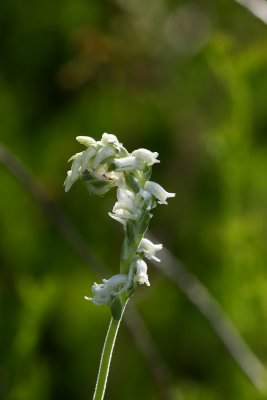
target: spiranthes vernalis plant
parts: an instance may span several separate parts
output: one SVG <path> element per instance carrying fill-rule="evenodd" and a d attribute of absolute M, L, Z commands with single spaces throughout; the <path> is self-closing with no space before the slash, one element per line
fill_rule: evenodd
<path fill-rule="evenodd" d="M 115 135 L 104 133 L 99 142 L 90 137 L 80 135 L 75 139 L 87 148 L 69 159 L 73 163 L 64 183 L 66 193 L 76 181 L 80 179 L 85 183 L 90 194 L 102 196 L 113 188 L 117 187 L 117 201 L 109 215 L 123 226 L 124 236 L 121 252 L 119 273 L 108 279 L 103 279 L 101 284 L 94 283 L 92 287 L 92 297 L 85 296 L 85 299 L 92 302 L 96 305 L 106 305 L 110 307 L 112 315 L 102 353 L 93 400 L 103 399 L 114 345 L 122 316 L 128 301 L 133 294 L 138 284 L 150 286 L 147 271 L 147 265 L 144 258 L 160 261 L 156 253 L 162 249 L 162 244 L 155 244 L 144 237 L 152 215 L 152 210 L 159 204 L 167 204 L 167 199 L 176 195 L 166 191 L 157 183 L 149 180 L 151 175 L 153 165 L 160 162 L 157 158 L 158 153 L 141 148 L 129 153 L 119 141 Z"/>

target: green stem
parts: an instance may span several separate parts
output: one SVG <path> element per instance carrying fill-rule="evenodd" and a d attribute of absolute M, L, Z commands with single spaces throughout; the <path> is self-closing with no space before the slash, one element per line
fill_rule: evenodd
<path fill-rule="evenodd" d="M 114 319 L 112 316 L 106 336 L 102 352 L 99 369 L 98 374 L 93 400 L 102 400 L 104 397 L 109 371 L 111 361 L 114 347 L 117 335 L 121 320 L 127 304 L 127 301 L 123 308 L 120 319 Z"/>

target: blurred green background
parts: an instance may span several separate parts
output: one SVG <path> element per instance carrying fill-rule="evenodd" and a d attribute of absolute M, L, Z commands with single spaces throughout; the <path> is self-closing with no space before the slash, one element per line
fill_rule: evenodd
<path fill-rule="evenodd" d="M 89 197 L 81 182 L 65 195 L 63 188 L 68 158 L 82 148 L 74 139 L 78 135 L 88 135 L 99 139 L 104 131 L 115 134 L 129 151 L 142 147 L 159 152 L 161 164 L 154 168 L 153 179 L 177 195 L 167 206 L 157 208 L 150 229 L 209 289 L 263 364 L 267 364 L 267 301 L 266 278 L 267 189 L 266 180 L 267 154 L 267 26 L 233 0 L 153 0 L 95 0 L 37 1 L 1 0 L 0 20 L 1 63 L 0 70 L 0 140 L 35 176 L 83 238 L 96 258 L 110 269 L 110 275 L 117 271 L 122 233 L 119 225 L 107 216 L 115 200 L 115 191 L 102 198 Z M 93 392 L 102 345 L 109 319 L 109 309 L 86 303 L 82 296 L 90 295 L 92 283 L 104 277 L 78 256 L 58 230 L 54 218 L 49 218 L 26 188 L 1 163 L 0 168 L 1 195 L 0 206 L 0 399 L 15 400 L 90 399 Z M 134 301 L 152 337 L 160 358 L 168 370 L 168 388 L 156 381 L 126 325 L 122 325 L 115 351 L 106 399 L 167 399 L 184 400 L 263 399 L 231 357 L 208 323 L 173 282 L 150 266 L 150 288 L 138 288 Z"/>

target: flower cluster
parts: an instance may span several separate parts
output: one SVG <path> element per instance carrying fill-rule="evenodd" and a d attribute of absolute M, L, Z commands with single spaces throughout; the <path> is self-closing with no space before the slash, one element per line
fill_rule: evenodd
<path fill-rule="evenodd" d="M 100 141 L 95 141 L 93 138 L 85 136 L 78 136 L 76 140 L 88 148 L 84 151 L 76 154 L 68 160 L 72 162 L 71 170 L 67 172 L 67 177 L 64 183 L 66 193 L 76 181 L 81 177 L 86 183 L 90 194 L 102 195 L 112 188 L 118 185 L 122 177 L 122 173 L 110 170 L 110 165 L 114 158 L 117 157 L 127 156 L 129 154 L 118 141 L 115 135 L 104 133 Z"/>
<path fill-rule="evenodd" d="M 161 162 L 157 159 L 158 154 L 142 148 L 129 153 L 118 140 L 116 136 L 104 132 L 100 141 L 95 141 L 92 137 L 78 136 L 77 141 L 86 146 L 86 150 L 71 157 L 72 165 L 64 184 L 67 192 L 78 179 L 84 180 L 90 194 L 103 195 L 113 187 L 117 187 L 117 201 L 109 215 L 123 225 L 125 235 L 121 253 L 120 274 L 114 276 L 100 284 L 94 283 L 92 290 L 94 298 L 85 298 L 97 305 L 106 304 L 111 307 L 112 314 L 119 317 L 122 306 L 134 291 L 136 284 L 143 284 L 150 285 L 147 273 L 147 265 L 143 258 L 161 261 L 155 254 L 162 249 L 162 244 L 154 244 L 144 236 L 152 216 L 151 211 L 157 204 L 167 204 L 167 199 L 176 195 L 166 191 L 158 184 L 149 180 L 153 164 Z"/>

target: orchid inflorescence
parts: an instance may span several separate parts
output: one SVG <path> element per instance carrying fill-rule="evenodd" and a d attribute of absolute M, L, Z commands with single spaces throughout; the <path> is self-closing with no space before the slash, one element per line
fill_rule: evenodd
<path fill-rule="evenodd" d="M 158 184 L 149 180 L 153 164 L 161 162 L 157 159 L 158 153 L 141 148 L 129 153 L 118 140 L 115 135 L 104 133 L 99 142 L 90 137 L 84 136 L 77 136 L 77 141 L 86 146 L 86 150 L 76 154 L 69 159 L 72 163 L 71 170 L 67 172 L 67 177 L 64 183 L 67 192 L 75 182 L 80 179 L 86 184 L 90 194 L 103 195 L 113 188 L 117 186 L 117 201 L 109 215 L 123 225 L 125 234 L 120 259 L 120 273 L 107 280 L 103 279 L 101 284 L 94 283 L 92 289 L 94 298 L 84 297 L 90 301 L 97 305 L 107 304 L 111 309 L 112 314 L 115 319 L 120 319 L 123 306 L 133 293 L 137 284 L 143 284 L 150 285 L 147 273 L 147 265 L 143 258 L 161 261 L 155 254 L 162 249 L 162 244 L 154 244 L 144 236 L 152 216 L 151 211 L 158 204 L 167 204 L 167 198 L 174 197 L 175 193 L 168 193 Z"/>

